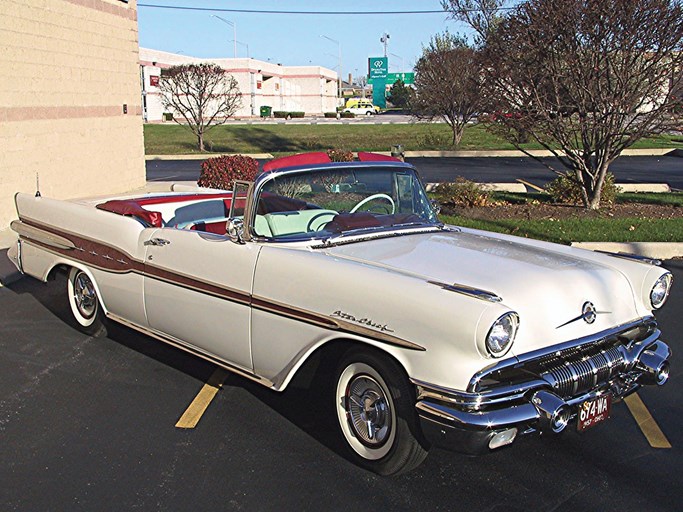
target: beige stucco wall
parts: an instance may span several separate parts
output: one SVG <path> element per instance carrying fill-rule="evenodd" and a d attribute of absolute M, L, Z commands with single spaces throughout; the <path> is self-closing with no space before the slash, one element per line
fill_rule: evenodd
<path fill-rule="evenodd" d="M 136 0 L 127 3 L 115 0 L 1 0 L 0 9 L 0 229 L 5 228 L 16 215 L 12 198 L 17 191 L 34 192 L 36 187 L 36 173 L 40 173 L 40 192 L 46 197 L 69 198 L 125 191 L 144 185 L 145 177 L 140 89 Z"/>

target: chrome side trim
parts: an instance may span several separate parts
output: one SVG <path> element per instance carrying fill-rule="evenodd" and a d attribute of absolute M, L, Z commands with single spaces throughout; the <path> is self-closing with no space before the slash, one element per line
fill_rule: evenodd
<path fill-rule="evenodd" d="M 661 266 L 662 262 L 658 259 L 647 257 L 629 253 L 616 253 L 607 251 L 597 250 L 595 252 L 604 254 L 623 259 L 633 260 L 648 264 L 655 266 Z"/>
<path fill-rule="evenodd" d="M 75 249 L 75 245 L 71 240 L 27 224 L 19 220 L 15 220 L 10 223 L 10 228 L 22 237 L 42 243 L 55 248 L 69 250 Z"/>
<path fill-rule="evenodd" d="M 528 423 L 538 420 L 540 416 L 535 406 L 530 403 L 522 404 L 516 407 L 486 411 L 463 411 L 429 401 L 421 401 L 416 404 L 416 408 L 420 416 L 428 418 L 435 418 L 439 421 L 453 427 L 466 428 L 478 430 L 490 430 L 522 423 Z"/>
<path fill-rule="evenodd" d="M 397 229 L 394 227 L 387 228 L 387 230 L 382 232 L 363 235 L 357 233 L 355 234 L 350 233 L 337 235 L 329 239 L 325 239 L 321 244 L 313 245 L 309 248 L 314 249 L 327 249 L 359 242 L 383 239 L 399 236 L 430 233 L 442 231 L 445 229 L 442 224 L 436 224 L 426 227 L 405 228 Z"/>
<path fill-rule="evenodd" d="M 235 366 L 221 359 L 206 353 L 181 341 L 153 330 L 144 327 L 132 322 L 112 313 L 107 313 L 106 316 L 113 321 L 151 337 L 180 349 L 196 356 L 200 357 L 229 371 L 256 382 L 272 389 L 276 389 L 273 383 L 269 380 Z"/>
<path fill-rule="evenodd" d="M 394 335 L 338 318 L 313 312 L 277 302 L 260 296 L 252 296 L 251 301 L 252 308 L 273 314 L 290 318 L 299 321 L 329 329 L 361 336 L 371 339 L 375 341 L 413 350 L 422 351 L 426 351 L 425 347 Z"/>
<path fill-rule="evenodd" d="M 496 387 L 495 390 L 487 390 L 476 393 L 465 392 L 443 387 L 414 379 L 410 379 L 413 384 L 417 387 L 417 399 L 435 400 L 452 404 L 459 407 L 478 409 L 483 406 L 505 404 L 515 400 L 522 399 L 527 392 L 548 387 L 548 382 L 540 379 L 531 380 L 517 385 L 501 386 Z"/>
<path fill-rule="evenodd" d="M 445 290 L 454 292 L 491 302 L 502 302 L 502 298 L 495 293 L 461 284 L 450 284 L 433 281 L 428 281 L 428 283 L 441 287 Z"/>
<path fill-rule="evenodd" d="M 18 238 L 17 243 L 17 257 L 18 269 L 23 275 L 24 273 L 22 259 L 22 240 Z"/>

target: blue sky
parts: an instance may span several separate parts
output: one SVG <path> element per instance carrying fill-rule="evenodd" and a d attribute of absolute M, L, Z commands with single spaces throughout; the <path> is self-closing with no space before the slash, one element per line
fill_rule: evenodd
<path fill-rule="evenodd" d="M 341 43 L 343 76 L 366 74 L 368 57 L 384 55 L 380 38 L 385 31 L 389 33 L 389 68 L 390 72 L 409 71 L 421 54 L 422 48 L 434 34 L 445 31 L 465 33 L 465 27 L 460 23 L 449 20 L 445 13 L 430 14 L 372 15 L 315 15 L 263 14 L 162 9 L 147 7 L 141 4 L 180 6 L 200 8 L 231 9 L 318 11 L 394 11 L 441 10 L 440 0 L 378 0 L 370 1 L 344 0 L 280 0 L 138 0 L 139 46 L 200 57 L 233 57 L 233 31 L 230 26 L 211 16 L 213 13 L 237 24 L 238 56 L 246 57 L 246 44 L 252 58 L 289 65 L 320 65 L 338 71 L 338 45 L 319 36 L 325 35 Z"/>

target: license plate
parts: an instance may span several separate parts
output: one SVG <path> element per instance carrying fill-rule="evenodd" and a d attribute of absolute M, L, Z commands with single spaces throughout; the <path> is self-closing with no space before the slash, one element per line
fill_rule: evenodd
<path fill-rule="evenodd" d="M 610 414 L 611 402 L 611 394 L 606 394 L 591 400 L 584 402 L 579 406 L 578 415 L 578 431 L 583 431 L 596 425 L 608 419 Z"/>

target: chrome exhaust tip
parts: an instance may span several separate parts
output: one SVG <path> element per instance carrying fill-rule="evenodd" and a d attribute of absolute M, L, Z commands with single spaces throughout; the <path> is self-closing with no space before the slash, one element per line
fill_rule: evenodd
<path fill-rule="evenodd" d="M 541 427 L 543 430 L 552 432 L 558 434 L 566 428 L 571 418 L 571 410 L 568 404 L 557 395 L 550 392 L 541 390 L 534 393 L 531 401 L 536 408 L 540 415 Z"/>
<path fill-rule="evenodd" d="M 670 374 L 670 364 L 667 358 L 656 352 L 646 350 L 641 355 L 636 368 L 644 373 L 641 376 L 638 380 L 640 384 L 662 386 L 668 381 Z"/>

